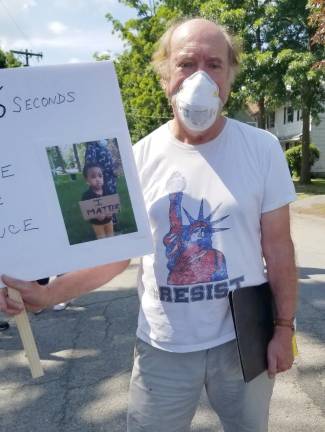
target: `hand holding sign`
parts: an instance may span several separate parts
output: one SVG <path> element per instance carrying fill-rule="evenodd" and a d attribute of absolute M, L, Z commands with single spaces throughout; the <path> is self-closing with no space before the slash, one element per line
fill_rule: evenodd
<path fill-rule="evenodd" d="M 3 276 L 2 281 L 7 284 L 8 288 L 0 290 L 0 308 L 9 314 L 15 315 L 15 320 L 31 370 L 32 377 L 37 378 L 44 375 L 35 341 L 33 335 L 28 318 L 20 292 L 17 288 L 19 288 L 25 295 L 28 299 L 28 289 L 35 300 L 30 299 L 31 303 L 29 306 L 30 309 L 35 311 L 45 306 L 40 299 L 45 299 L 45 287 L 40 285 L 35 282 L 26 282 Z M 43 290 L 43 296 L 39 292 Z"/>
<path fill-rule="evenodd" d="M 31 373 L 33 378 L 37 378 L 44 375 L 43 369 L 40 362 L 40 359 L 35 341 L 27 314 L 24 309 L 20 314 L 15 317 L 16 323 L 21 339 L 25 352 L 29 362 Z M 23 302 L 20 293 L 14 289 L 8 288 L 9 297 L 14 300 Z"/>
<path fill-rule="evenodd" d="M 13 278 L 6 275 L 2 275 L 1 279 L 6 284 L 6 288 L 0 290 L 0 295 L 2 300 L 0 300 L 1 309 L 5 312 L 11 315 L 17 315 L 26 309 L 31 312 L 36 312 L 47 307 L 49 303 L 49 294 L 48 285 L 41 285 L 35 281 L 31 282 Z M 18 292 L 19 296 L 11 295 L 12 291 Z M 7 304 L 7 309 L 3 309 L 3 304 Z"/>

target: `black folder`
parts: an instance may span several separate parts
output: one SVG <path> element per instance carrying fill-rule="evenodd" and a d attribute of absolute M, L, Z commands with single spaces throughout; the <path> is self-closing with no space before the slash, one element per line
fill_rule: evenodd
<path fill-rule="evenodd" d="M 246 383 L 250 381 L 267 369 L 267 347 L 273 335 L 274 327 L 273 300 L 269 283 L 265 283 L 257 286 L 241 287 L 229 292 L 229 300 L 236 333 L 236 337 L 239 354 L 244 380 Z"/>

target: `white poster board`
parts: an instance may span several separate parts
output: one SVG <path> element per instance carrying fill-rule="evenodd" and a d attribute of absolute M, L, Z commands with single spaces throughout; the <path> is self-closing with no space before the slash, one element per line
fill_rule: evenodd
<path fill-rule="evenodd" d="M 27 280 L 32 280 L 151 253 L 153 249 L 149 225 L 132 152 L 131 144 L 114 68 L 111 62 L 0 70 L 0 273 Z M 79 201 L 115 194 L 119 195 L 121 209 L 113 218 L 114 236 L 102 238 L 97 237 L 98 229 L 82 217 Z M 99 230 L 104 229 L 100 220 Z"/>

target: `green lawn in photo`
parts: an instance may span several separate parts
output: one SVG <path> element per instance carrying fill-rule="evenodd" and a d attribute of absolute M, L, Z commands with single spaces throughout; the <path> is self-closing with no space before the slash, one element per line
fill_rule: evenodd
<path fill-rule="evenodd" d="M 68 236 L 71 245 L 89 241 L 96 240 L 91 224 L 83 219 L 80 211 L 79 202 L 83 193 L 88 189 L 88 187 L 81 173 L 77 173 L 74 181 L 70 175 L 55 175 L 54 181 L 60 205 Z M 118 177 L 118 192 L 121 204 L 121 210 L 117 215 L 117 223 L 114 228 L 115 235 L 119 235 L 129 233 L 136 232 L 137 228 L 128 191 L 126 182 L 124 176 Z"/>

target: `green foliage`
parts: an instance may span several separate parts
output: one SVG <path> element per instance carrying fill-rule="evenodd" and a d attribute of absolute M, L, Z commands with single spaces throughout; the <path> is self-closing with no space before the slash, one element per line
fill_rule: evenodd
<path fill-rule="evenodd" d="M 0 51 L 0 69 L 3 68 L 7 67 L 6 66 L 6 58 L 5 54 L 1 49 Z"/>
<path fill-rule="evenodd" d="M 107 13 L 107 18 L 113 25 L 114 31 L 118 33 L 125 43 L 125 51 L 114 61 L 117 73 L 131 138 L 134 143 L 171 118 L 171 110 L 157 77 L 154 73 L 150 64 L 155 45 L 170 21 L 179 16 L 179 12 L 162 5 L 156 8 L 152 15 L 149 6 L 137 1 L 123 3 L 134 4 L 137 8 L 139 19 L 130 19 L 124 25 Z"/>
<path fill-rule="evenodd" d="M 199 16 L 201 15 L 201 11 L 202 5 L 203 5 L 209 1 L 207 0 L 194 0 L 190 1 L 186 0 L 166 0 L 163 2 L 168 8 L 179 11 L 183 16 Z"/>
<path fill-rule="evenodd" d="M 312 38 L 312 43 L 316 43 L 325 45 L 325 4 L 324 0 L 321 1 L 317 0 L 308 0 L 308 6 L 310 13 L 308 18 L 308 22 L 310 26 L 313 30 L 314 34 Z"/>
<path fill-rule="evenodd" d="M 237 90 L 245 95 L 234 95 L 243 101 L 248 100 L 259 104 L 263 102 L 267 111 L 290 99 L 296 107 L 302 109 L 304 104 L 310 107 L 311 113 L 315 116 L 322 110 L 322 106 L 325 100 L 323 84 L 324 73 L 321 69 L 317 71 L 312 67 L 325 57 L 324 45 L 315 43 L 311 47 L 311 39 L 314 31 L 308 24 L 308 15 L 307 0 L 280 0 L 275 2 L 271 1 L 241 0 L 232 1 L 218 0 L 211 0 L 203 4 L 201 11 L 208 18 L 216 19 L 227 27 L 234 33 L 240 36 L 242 40 L 243 49 L 241 73 L 237 80 L 241 83 Z"/>
<path fill-rule="evenodd" d="M 314 119 L 317 121 L 319 113 L 324 111 L 325 93 L 325 88 L 323 84 L 325 77 L 324 71 L 320 68 L 313 68 L 314 64 L 320 59 L 314 53 L 309 51 L 304 52 L 287 49 L 281 51 L 278 56 L 279 63 L 283 62 L 286 66 L 283 76 L 283 81 L 287 91 L 287 95 L 290 100 L 293 107 L 300 109 L 304 109 L 310 112 Z"/>
<path fill-rule="evenodd" d="M 283 69 L 282 79 L 285 89 L 284 95 L 291 103 L 294 108 L 301 109 L 303 114 L 302 147 L 302 156 L 300 178 L 300 182 L 307 184 L 310 180 L 309 143 L 310 145 L 310 114 L 317 122 L 319 118 L 318 114 L 324 111 L 325 99 L 325 90 L 324 86 L 325 74 L 325 70 L 316 65 L 320 65 L 325 56 L 325 46 L 314 39 L 316 28 L 310 24 L 309 16 L 310 11 L 307 0 L 280 0 L 276 9 L 274 19 L 270 26 L 272 30 L 277 36 L 274 42 L 277 53 L 276 61 Z"/>
<path fill-rule="evenodd" d="M 3 68 L 9 68 L 18 67 L 22 66 L 22 63 L 14 57 L 14 55 L 10 52 L 6 52 L 0 49 L 0 69 Z"/>
<path fill-rule="evenodd" d="M 318 113 L 323 111 L 323 107 L 325 102 L 325 92 L 324 83 L 325 75 L 324 70 L 313 67 L 325 57 L 325 46 L 321 44 L 312 43 L 312 39 L 315 32 L 314 28 L 309 26 L 309 12 L 307 0 L 282 0 L 278 2 L 274 19 L 270 24 L 270 28 L 276 35 L 273 41 L 273 45 L 276 50 L 276 61 L 281 67 L 282 73 L 281 78 L 284 84 L 285 90 L 284 96 L 289 100 L 295 108 L 307 110 L 317 121 Z"/>
<path fill-rule="evenodd" d="M 301 168 L 302 154 L 302 145 L 300 144 L 285 151 L 285 155 L 289 166 L 290 172 L 296 176 L 300 175 Z M 313 144 L 310 144 L 309 149 L 310 149 L 309 156 L 309 165 L 310 167 L 319 159 L 320 155 L 319 149 Z"/>
<path fill-rule="evenodd" d="M 111 59 L 111 57 L 109 53 L 107 52 L 103 53 L 95 52 L 93 56 L 93 58 L 97 61 L 106 61 Z"/>
<path fill-rule="evenodd" d="M 267 0 L 263 1 L 253 0 L 211 0 L 203 4 L 201 10 L 206 17 L 217 19 L 242 38 L 243 51 L 241 72 L 236 83 L 231 102 L 235 101 L 239 104 L 248 101 L 253 102 L 259 106 L 258 126 L 264 128 L 266 113 L 289 101 L 294 108 L 303 110 L 303 129 L 302 142 L 303 152 L 302 169 L 300 177 L 303 183 L 308 183 L 310 175 L 310 168 L 308 160 L 308 152 L 310 140 L 309 131 L 309 122 L 310 114 L 317 123 L 319 113 L 324 111 L 325 101 L 325 72 L 324 68 L 325 46 L 322 42 L 325 32 L 322 24 L 324 8 L 317 0 L 279 0 L 275 1 Z M 313 15 L 311 20 L 309 14 Z"/>
<path fill-rule="evenodd" d="M 272 110 L 282 97 L 285 89 L 281 77 L 282 69 L 275 59 L 276 54 L 272 42 L 274 36 L 270 30 L 270 24 L 275 14 L 275 2 L 250 0 L 211 0 L 202 4 L 201 11 L 206 18 L 215 20 L 222 24 L 241 41 L 243 52 L 241 58 L 241 68 L 228 104 L 230 111 L 235 111 L 249 103 L 256 103 L 259 107 L 259 116 L 258 121 L 259 127 L 265 128 L 266 112 Z"/>

